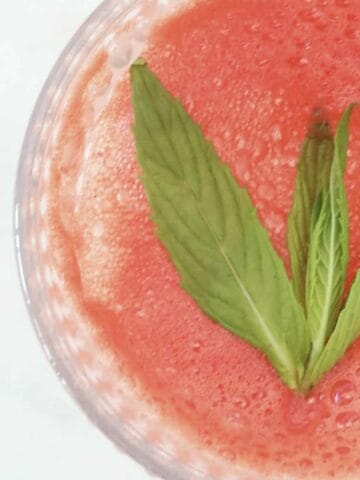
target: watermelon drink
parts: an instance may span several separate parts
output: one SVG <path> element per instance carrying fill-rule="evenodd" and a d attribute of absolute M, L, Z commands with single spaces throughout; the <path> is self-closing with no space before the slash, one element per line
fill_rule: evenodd
<path fill-rule="evenodd" d="M 136 426 L 144 442 L 162 450 L 169 448 L 182 478 L 277 479 L 356 479 L 360 474 L 360 342 L 355 342 L 339 363 L 305 396 L 286 388 L 262 353 L 211 320 L 179 285 L 179 275 L 156 235 L 148 200 L 139 178 L 141 170 L 137 161 L 132 126 L 134 122 L 128 73 L 130 64 L 141 53 L 172 95 L 178 96 L 193 119 L 197 121 L 241 186 L 246 187 L 277 252 L 290 267 L 286 242 L 287 217 L 291 207 L 299 148 L 312 118 L 320 109 L 334 130 L 343 108 L 359 98 L 360 20 L 358 0 L 265 1 L 261 0 L 200 0 L 183 4 L 180 9 L 157 18 L 146 31 L 146 42 L 138 32 L 132 38 L 133 19 L 123 28 L 113 22 L 110 34 L 88 53 L 67 86 L 50 139 L 45 142 L 41 162 L 31 170 L 36 177 L 36 193 L 28 203 L 34 219 L 34 231 L 23 247 L 23 255 L 36 246 L 39 268 L 35 265 L 33 282 L 42 282 L 48 303 L 40 328 L 51 332 L 44 336 L 57 362 L 66 364 L 63 374 L 71 386 L 105 401 L 89 414 L 97 421 L 106 409 L 113 425 L 120 420 Z M 360 114 L 355 110 L 352 120 L 346 182 L 350 220 L 350 259 L 347 282 L 351 282 L 360 264 L 360 198 L 357 186 L 360 176 Z M 75 366 L 83 372 L 83 379 L 72 383 L 67 372 Z M 54 334 L 70 344 L 67 353 L 54 345 Z M 118 47 L 128 38 L 132 45 L 125 52 Z M 169 471 L 150 467 L 170 479 Z M 148 5 L 142 15 L 152 16 Z"/>

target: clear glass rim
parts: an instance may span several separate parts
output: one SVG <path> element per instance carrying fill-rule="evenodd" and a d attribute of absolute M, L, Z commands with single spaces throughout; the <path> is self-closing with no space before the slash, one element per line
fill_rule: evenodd
<path fill-rule="evenodd" d="M 72 61 L 76 56 L 76 52 L 90 52 L 95 46 L 98 40 L 111 25 L 111 18 L 114 13 L 114 9 L 124 15 L 144 0 L 104 0 L 76 32 L 63 51 L 50 73 L 38 97 L 27 127 L 19 159 L 15 188 L 13 219 L 16 262 L 23 295 L 29 316 L 46 357 L 51 364 L 55 373 L 68 392 L 73 398 L 93 424 L 115 445 L 144 467 L 149 473 L 165 479 L 178 480 L 189 480 L 189 472 L 173 459 L 159 458 L 159 450 L 144 442 L 136 442 L 136 439 L 129 439 L 126 433 L 114 428 L 109 419 L 100 415 L 96 407 L 76 385 L 70 370 L 57 353 L 51 338 L 33 310 L 33 305 L 31 287 L 28 282 L 31 268 L 24 243 L 25 222 L 21 214 L 24 203 L 27 199 L 27 159 L 34 159 L 39 140 L 39 133 L 37 125 L 43 125 L 46 120 L 53 101 L 48 93 L 50 89 L 55 89 L 66 81 L 70 82 L 74 75 L 67 72 L 68 60 Z M 88 40 L 86 33 L 90 27 L 93 32 Z M 209 479 L 198 472 L 199 476 L 193 471 L 197 478 Z"/>

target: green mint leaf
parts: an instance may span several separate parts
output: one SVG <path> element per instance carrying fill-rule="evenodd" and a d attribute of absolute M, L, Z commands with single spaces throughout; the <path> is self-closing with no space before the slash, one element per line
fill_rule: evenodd
<path fill-rule="evenodd" d="M 264 353 L 287 385 L 291 388 L 298 388 L 304 371 L 304 363 L 309 353 L 309 339 L 306 322 L 302 308 L 296 299 L 282 262 L 272 246 L 267 233 L 260 223 L 255 209 L 245 189 L 240 188 L 230 171 L 219 159 L 211 143 L 206 140 L 199 125 L 193 122 L 180 103 L 168 93 L 154 74 L 141 62 L 136 62 L 131 69 L 132 98 L 135 116 L 135 134 L 137 157 L 143 173 L 141 178 L 148 195 L 158 236 L 165 247 L 180 276 L 182 286 L 211 318 Z"/>
<path fill-rule="evenodd" d="M 342 357 L 348 348 L 360 334 L 360 272 L 358 272 L 355 280 L 352 286 L 344 308 L 340 314 L 334 330 L 329 339 L 314 368 L 311 373 L 311 379 L 308 388 L 314 385 L 319 381 L 323 374 L 332 368 Z"/>
<path fill-rule="evenodd" d="M 330 191 L 319 197 L 319 212 L 313 214 L 318 216 L 312 232 L 309 253 L 306 299 L 306 307 L 308 320 L 314 347 L 319 353 L 322 349 L 327 337 L 332 330 L 341 306 L 348 259 L 348 231 L 345 189 L 339 185 L 334 195 Z"/>
<path fill-rule="evenodd" d="M 351 105 L 344 113 L 340 121 L 335 137 L 334 159 L 331 168 L 329 186 L 324 186 L 318 199 L 316 207 L 313 211 L 306 285 L 306 310 L 314 346 L 320 351 L 333 328 L 341 305 L 348 261 L 348 213 L 345 187 L 343 177 L 346 161 L 350 114 L 353 107 Z"/>
<path fill-rule="evenodd" d="M 324 187 L 316 200 L 312 214 L 310 244 L 307 273 L 306 296 L 306 310 L 311 336 L 312 350 L 304 382 L 313 382 L 313 376 L 312 371 L 323 352 L 327 341 L 335 327 L 342 302 L 348 262 L 348 212 L 346 194 L 343 176 L 345 170 L 348 141 L 350 116 L 353 106 L 351 105 L 344 113 L 339 123 L 334 142 L 334 157 L 331 168 L 329 188 Z"/>
<path fill-rule="evenodd" d="M 334 144 L 331 132 L 328 124 L 318 117 L 313 123 L 302 146 L 301 155 L 297 167 L 297 171 L 294 195 L 292 208 L 288 218 L 288 247 L 290 258 L 292 281 L 295 293 L 299 301 L 305 306 L 305 295 L 306 275 L 310 240 L 311 222 L 311 214 L 316 199 L 320 191 L 329 184 L 330 170 L 334 153 Z"/>

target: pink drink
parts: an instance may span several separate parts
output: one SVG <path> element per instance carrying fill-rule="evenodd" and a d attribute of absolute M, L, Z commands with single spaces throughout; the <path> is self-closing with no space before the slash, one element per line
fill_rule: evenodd
<path fill-rule="evenodd" d="M 342 360 L 306 398 L 286 389 L 261 353 L 210 320 L 180 287 L 177 272 L 154 233 L 149 206 L 141 183 L 131 127 L 133 122 L 128 76 L 114 77 L 113 56 L 105 47 L 89 57 L 71 89 L 42 179 L 40 208 L 47 263 L 61 287 L 61 300 L 97 340 L 96 355 L 88 359 L 86 349 L 78 348 L 80 360 L 95 368 L 97 359 L 107 355 L 115 372 L 111 381 L 99 387 L 100 395 L 112 390 L 118 378 L 124 377 L 159 414 L 167 428 L 172 429 L 198 452 L 205 451 L 235 468 L 244 468 L 270 479 L 359 478 L 360 466 L 360 342 L 355 343 Z M 203 0 L 160 23 L 152 32 L 146 52 L 141 52 L 169 90 L 177 96 L 213 142 L 221 158 L 228 163 L 240 184 L 247 187 L 275 246 L 287 265 L 286 220 L 291 205 L 296 163 L 313 108 L 324 107 L 334 128 L 343 108 L 360 97 L 360 0 L 271 0 Z M 350 282 L 360 264 L 360 198 L 357 185 L 360 181 L 360 114 L 355 111 L 346 180 L 350 210 L 351 244 Z M 69 334 L 75 325 L 64 320 L 62 332 Z M 148 438 L 155 442 L 160 432 L 147 430 Z M 212 475 L 223 479 L 214 460 Z M 187 454 L 179 449 L 178 456 L 183 461 Z"/>

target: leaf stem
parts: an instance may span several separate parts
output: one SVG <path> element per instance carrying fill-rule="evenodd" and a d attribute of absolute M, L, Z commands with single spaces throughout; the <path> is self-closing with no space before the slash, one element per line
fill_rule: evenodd
<path fill-rule="evenodd" d="M 308 393 L 313 386 L 313 371 L 317 363 L 322 352 L 324 347 L 317 343 L 316 345 L 314 344 L 312 349 L 307 367 L 306 367 L 304 375 L 300 383 L 299 387 L 299 391 L 304 394 Z"/>

